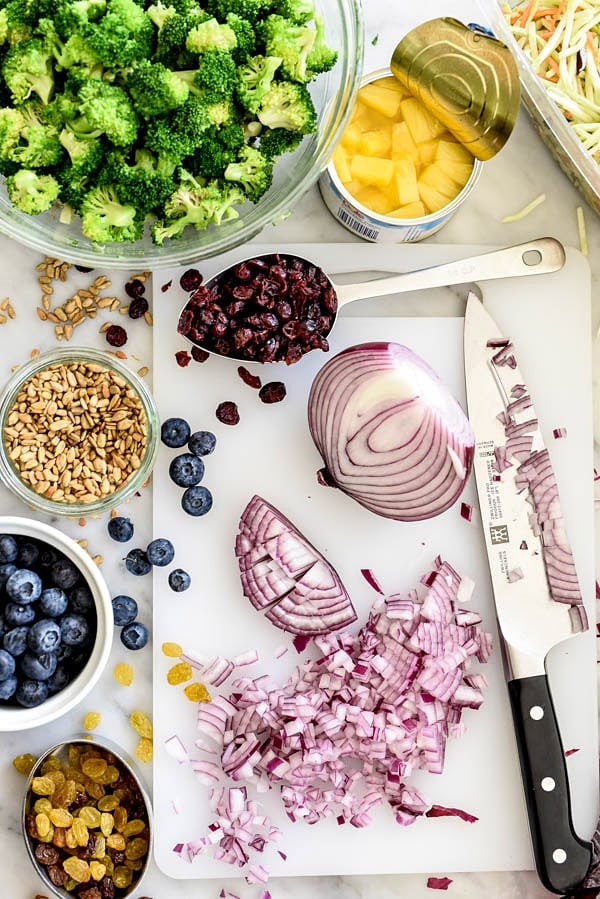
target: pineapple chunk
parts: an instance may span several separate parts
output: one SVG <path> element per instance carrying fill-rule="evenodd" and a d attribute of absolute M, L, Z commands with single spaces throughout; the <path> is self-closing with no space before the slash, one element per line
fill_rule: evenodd
<path fill-rule="evenodd" d="M 418 188 L 416 167 L 412 159 L 405 157 L 394 161 L 395 179 L 395 183 L 397 198 L 396 206 L 404 206 L 408 204 L 418 202 L 420 198 Z"/>
<path fill-rule="evenodd" d="M 440 193 L 433 187 L 419 180 L 418 184 L 420 197 L 427 210 L 431 213 L 435 212 L 449 204 L 449 198 Z"/>
<path fill-rule="evenodd" d="M 427 213 L 422 201 L 417 201 L 400 207 L 387 213 L 389 216 L 397 218 L 417 218 L 425 216 Z"/>
<path fill-rule="evenodd" d="M 358 152 L 366 156 L 389 157 L 391 149 L 391 128 L 386 130 L 374 130 L 364 132 L 358 146 Z"/>
<path fill-rule="evenodd" d="M 361 181 L 353 180 L 344 184 L 344 187 L 347 192 L 356 197 L 359 192 L 364 189 L 364 185 Z"/>
<path fill-rule="evenodd" d="M 387 76 L 382 78 L 381 78 L 376 81 L 377 86 L 383 88 L 401 93 L 404 97 L 408 95 L 399 80 L 393 76 Z"/>
<path fill-rule="evenodd" d="M 437 119 L 414 97 L 410 97 L 402 100 L 400 104 L 402 115 L 407 124 L 413 140 L 417 143 L 421 143 L 432 140 L 440 136 L 446 130 L 444 125 Z"/>
<path fill-rule="evenodd" d="M 437 162 L 447 175 L 461 188 L 466 184 L 471 175 L 473 170 L 473 166 L 461 163 L 448 161 L 438 161 Z"/>
<path fill-rule="evenodd" d="M 332 160 L 340 180 L 344 183 L 351 181 L 350 163 L 348 151 L 340 144 L 336 148 L 332 156 Z"/>
<path fill-rule="evenodd" d="M 458 142 L 442 139 L 439 142 L 436 155 L 436 161 L 443 162 L 449 161 L 458 163 L 467 164 L 472 167 L 473 163 L 473 157 L 471 153 Z"/>
<path fill-rule="evenodd" d="M 450 200 L 454 198 L 458 192 L 457 185 L 444 170 L 439 163 L 435 163 L 424 169 L 420 176 L 421 183 L 426 184 Z"/>
<path fill-rule="evenodd" d="M 398 115 L 402 101 L 402 94 L 396 91 L 392 91 L 381 87 L 374 83 L 370 83 L 361 88 L 357 94 L 362 103 L 379 113 L 390 118 L 394 118 Z"/>
<path fill-rule="evenodd" d="M 434 162 L 437 150 L 438 142 L 435 140 L 422 143 L 418 145 L 420 165 L 426 166 Z"/>
<path fill-rule="evenodd" d="M 394 174 L 394 164 L 391 160 L 365 156 L 356 154 L 351 160 L 350 167 L 352 178 L 377 187 L 387 187 L 390 183 Z"/>
<path fill-rule="evenodd" d="M 375 187 L 366 187 L 357 193 L 356 197 L 363 206 L 381 215 L 386 215 L 395 207 L 395 203 L 382 191 Z"/>
<path fill-rule="evenodd" d="M 354 123 L 346 127 L 342 135 L 340 142 L 343 147 L 352 152 L 357 150 L 362 134 L 362 130 Z"/>
<path fill-rule="evenodd" d="M 420 160 L 419 153 L 419 149 L 413 140 L 408 129 L 406 122 L 399 122 L 392 125 L 392 144 L 391 155 L 392 159 L 398 159 L 402 157 L 410 157 L 416 165 Z"/>

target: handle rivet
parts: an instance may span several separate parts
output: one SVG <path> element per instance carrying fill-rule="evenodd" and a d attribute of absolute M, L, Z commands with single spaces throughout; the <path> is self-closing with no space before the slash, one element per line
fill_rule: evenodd
<path fill-rule="evenodd" d="M 564 863 L 567 858 L 567 854 L 565 850 L 561 848 L 553 850 L 552 857 L 555 863 L 560 864 Z"/>
<path fill-rule="evenodd" d="M 555 780 L 551 777 L 546 777 L 542 779 L 541 784 L 542 789 L 547 792 L 550 792 L 554 790 L 556 785 Z"/>
<path fill-rule="evenodd" d="M 536 705 L 530 708 L 529 713 L 532 719 L 537 721 L 542 719 L 544 715 L 544 711 L 542 707 Z"/>

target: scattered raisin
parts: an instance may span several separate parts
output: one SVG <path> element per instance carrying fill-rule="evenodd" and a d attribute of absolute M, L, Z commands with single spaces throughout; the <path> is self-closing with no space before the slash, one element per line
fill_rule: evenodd
<path fill-rule="evenodd" d="M 187 269 L 181 276 L 180 281 L 180 285 L 183 290 L 187 292 L 191 292 L 197 288 L 202 284 L 203 277 L 197 269 Z"/>
<path fill-rule="evenodd" d="M 239 366 L 237 370 L 239 376 L 244 383 L 253 388 L 258 389 L 261 387 L 261 380 L 259 376 L 253 374 L 247 369 L 243 366 Z"/>
<path fill-rule="evenodd" d="M 283 382 L 269 382 L 262 387 L 259 391 L 259 397 L 263 403 L 270 404 L 282 401 L 285 397 L 287 392 Z"/>
<path fill-rule="evenodd" d="M 129 297 L 133 298 L 137 298 L 142 297 L 145 292 L 145 286 L 143 282 L 138 279 L 132 279 L 125 284 L 125 291 Z"/>
<path fill-rule="evenodd" d="M 127 342 L 127 333 L 125 329 L 119 325 L 111 325 L 105 333 L 106 339 L 110 346 L 117 347 L 121 347 Z"/>
<path fill-rule="evenodd" d="M 175 353 L 175 358 L 179 366 L 183 368 L 187 366 L 191 360 L 190 354 L 185 350 L 181 350 Z"/>
<path fill-rule="evenodd" d="M 129 306 L 128 314 L 130 318 L 135 320 L 143 317 L 150 307 L 145 297 L 139 296 L 133 299 Z"/>
<path fill-rule="evenodd" d="M 216 417 L 221 423 L 229 425 L 236 425 L 239 423 L 240 419 L 238 408 L 234 402 L 226 401 L 219 404 L 216 410 Z"/>
<path fill-rule="evenodd" d="M 169 281 L 161 285 L 161 292 L 165 292 L 170 288 L 172 284 L 172 280 L 169 280 Z"/>
<path fill-rule="evenodd" d="M 201 349 L 200 347 L 194 346 L 191 351 L 192 358 L 197 362 L 202 363 L 208 360 L 210 354 L 205 350 Z"/>

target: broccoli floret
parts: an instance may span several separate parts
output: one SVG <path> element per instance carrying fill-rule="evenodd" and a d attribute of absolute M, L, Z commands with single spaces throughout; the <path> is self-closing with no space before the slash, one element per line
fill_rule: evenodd
<path fill-rule="evenodd" d="M 253 24 L 251 22 L 237 14 L 237 13 L 228 13 L 225 21 L 233 30 L 236 36 L 237 44 L 235 48 L 231 51 L 231 55 L 236 64 L 241 64 L 245 62 L 247 58 L 255 53 L 257 44 L 256 35 Z"/>
<path fill-rule="evenodd" d="M 139 217 L 135 206 L 122 204 L 119 200 L 114 187 L 96 187 L 89 191 L 81 205 L 82 229 L 84 234 L 91 240 L 97 242 L 135 241 L 141 237 L 143 229 L 143 218 Z"/>
<path fill-rule="evenodd" d="M 152 55 L 155 35 L 154 25 L 143 9 L 133 0 L 108 0 L 105 15 L 96 23 L 88 24 L 83 33 L 88 43 L 104 65 L 112 69 L 129 66 L 136 60 L 147 59 Z"/>
<path fill-rule="evenodd" d="M 89 23 L 97 21 L 106 12 L 106 0 L 57 0 L 52 11 L 48 13 L 52 18 L 58 34 L 65 40 L 81 32 Z"/>
<path fill-rule="evenodd" d="M 325 39 L 324 24 L 323 20 L 321 16 L 315 16 L 315 41 L 307 59 L 307 68 L 311 79 L 315 77 L 319 74 L 330 70 L 335 64 L 337 60 L 337 52 L 328 46 Z"/>
<path fill-rule="evenodd" d="M 317 118 L 315 109 L 309 92 L 305 85 L 288 82 L 274 82 L 265 95 L 258 116 L 259 121 L 268 128 L 282 128 L 302 134 L 306 134 L 314 132 L 317 126 Z"/>
<path fill-rule="evenodd" d="M 305 24 L 314 18 L 315 13 L 313 0 L 274 0 L 273 9 L 274 13 L 287 19 L 297 24 Z"/>
<path fill-rule="evenodd" d="M 0 35 L 2 39 L 0 43 L 8 42 L 12 46 L 32 36 L 33 27 L 36 21 L 35 17 L 32 13 L 31 6 L 28 0 L 10 0 L 10 2 L 6 3 L 0 11 Z"/>
<path fill-rule="evenodd" d="M 77 212 L 80 212 L 83 201 L 93 185 L 91 182 L 90 175 L 81 172 L 73 166 L 65 162 L 54 169 L 54 175 L 60 184 L 60 199 L 63 203 L 68 205 Z"/>
<path fill-rule="evenodd" d="M 97 54 L 81 34 L 77 33 L 72 35 L 63 43 L 56 42 L 53 49 L 53 53 L 55 60 L 56 69 L 68 69 L 75 65 L 84 67 L 90 70 L 100 66 L 100 60 Z"/>
<path fill-rule="evenodd" d="M 11 159 L 26 168 L 42 168 L 54 165 L 60 160 L 63 154 L 63 149 L 59 139 L 58 129 L 41 121 L 34 107 L 29 104 L 20 108 L 22 123 L 19 140 L 10 153 Z"/>
<path fill-rule="evenodd" d="M 137 135 L 139 122 L 137 114 L 125 90 L 119 86 L 111 85 L 97 79 L 88 78 L 78 92 L 79 116 L 68 122 L 68 126 L 79 136 L 97 137 L 103 134 L 116 146 L 128 146 L 135 142 Z"/>
<path fill-rule="evenodd" d="M 64 128 L 60 133 L 59 139 L 61 144 L 68 154 L 70 159 L 73 170 L 84 176 L 96 170 L 103 161 L 105 150 L 99 139 L 86 139 L 82 140 L 76 137 L 74 133 L 67 128 Z"/>
<path fill-rule="evenodd" d="M 141 114 L 149 117 L 166 113 L 180 106 L 187 100 L 189 92 L 189 86 L 173 72 L 160 63 L 153 63 L 146 60 L 140 60 L 127 74 L 127 87 L 134 101 L 137 111 Z"/>
<path fill-rule="evenodd" d="M 230 54 L 225 51 L 214 50 L 205 52 L 200 55 L 198 61 L 198 67 L 195 79 L 195 84 L 204 91 L 207 99 L 218 101 L 232 96 L 237 78 L 237 71 L 236 66 Z"/>
<path fill-rule="evenodd" d="M 265 46 L 265 55 L 282 58 L 281 70 L 284 76 L 290 80 L 302 83 L 306 83 L 311 80 L 312 75 L 308 70 L 307 59 L 314 46 L 316 35 L 316 31 L 312 28 L 296 24 L 278 15 L 272 14 L 258 27 Z"/>
<path fill-rule="evenodd" d="M 172 177 L 163 176 L 157 170 L 155 157 L 147 151 L 137 151 L 134 165 L 129 165 L 120 152 L 110 153 L 97 177 L 98 186 L 109 185 L 113 187 L 120 202 L 125 205 L 132 205 L 143 215 L 162 206 L 175 187 Z"/>
<path fill-rule="evenodd" d="M 271 186 L 273 173 L 273 163 L 257 149 L 246 146 L 241 151 L 237 161 L 229 164 L 225 170 L 224 175 L 225 180 L 239 183 L 247 197 L 255 203 Z"/>
<path fill-rule="evenodd" d="M 165 6 L 159 2 L 148 8 L 147 13 L 158 29 L 156 37 L 156 59 L 173 68 L 194 64 L 195 56 L 185 49 L 187 36 L 192 29 L 201 22 L 208 20 L 210 16 L 198 7 L 193 6 L 187 10 L 182 9 L 178 10 L 175 4 Z"/>
<path fill-rule="evenodd" d="M 13 151 L 19 143 L 21 132 L 23 125 L 23 118 L 20 112 L 16 109 L 12 107 L 0 108 L 0 158 L 5 161 L 11 159 Z"/>
<path fill-rule="evenodd" d="M 248 59 L 246 64 L 237 69 L 238 79 L 236 94 L 238 100 L 245 109 L 254 114 L 258 112 L 264 97 L 272 83 L 274 76 L 282 61 L 280 57 L 265 57 L 258 55 Z"/>
<path fill-rule="evenodd" d="M 195 26 L 188 34 L 186 40 L 186 47 L 190 52 L 197 53 L 213 50 L 231 51 L 237 46 L 236 34 L 228 24 L 221 24 L 213 17 Z"/>
<path fill-rule="evenodd" d="M 262 131 L 260 135 L 259 144 L 260 151 L 269 159 L 274 160 L 285 153 L 295 150 L 302 140 L 302 134 L 282 128 L 267 128 Z"/>
<path fill-rule="evenodd" d="M 60 191 L 60 186 L 58 182 L 53 176 L 46 174 L 40 174 L 28 169 L 20 169 L 15 174 L 7 176 L 6 183 L 8 195 L 12 204 L 22 211 L 32 215 L 36 215 L 47 211 L 57 199 Z"/>
<path fill-rule="evenodd" d="M 200 176 L 208 180 L 221 178 L 226 167 L 237 159 L 240 150 L 244 144 L 244 136 L 242 127 L 238 123 L 220 128 L 213 127 L 206 132 L 200 145 L 186 164 L 196 176 Z"/>
<path fill-rule="evenodd" d="M 189 224 L 201 231 L 211 223 L 219 224 L 223 221 L 236 218 L 240 215 L 233 206 L 244 201 L 244 194 L 237 188 L 220 187 L 215 183 L 203 185 L 187 172 L 183 170 L 181 184 L 165 204 L 165 220 L 154 223 L 151 227 L 152 238 L 156 244 L 161 245 L 166 238 L 178 239 Z"/>
<path fill-rule="evenodd" d="M 220 21 L 226 21 L 229 14 L 234 14 L 252 23 L 255 23 L 265 18 L 270 11 L 273 4 L 273 0 L 207 0 L 205 5 L 208 11 Z"/>
<path fill-rule="evenodd" d="M 30 96 L 32 92 L 36 93 L 43 103 L 48 103 L 54 87 L 54 80 L 50 54 L 43 40 L 39 38 L 29 38 L 18 43 L 9 50 L 4 59 L 2 66 L 2 74 L 16 104 L 22 103 Z"/>

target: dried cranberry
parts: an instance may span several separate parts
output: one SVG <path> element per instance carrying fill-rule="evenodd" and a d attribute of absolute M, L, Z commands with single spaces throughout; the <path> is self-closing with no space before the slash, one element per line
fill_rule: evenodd
<path fill-rule="evenodd" d="M 169 280 L 169 281 L 161 285 L 161 292 L 165 292 L 170 288 L 172 284 L 172 280 Z"/>
<path fill-rule="evenodd" d="M 127 333 L 125 329 L 119 325 L 111 325 L 107 330 L 105 334 L 106 339 L 110 346 L 117 347 L 122 347 L 127 341 Z"/>
<path fill-rule="evenodd" d="M 254 291 L 253 287 L 249 286 L 235 286 L 231 291 L 232 296 L 237 300 L 247 301 L 252 298 Z"/>
<path fill-rule="evenodd" d="M 132 298 L 138 298 L 142 296 L 145 292 L 145 285 L 141 280 L 137 279 L 132 279 L 125 284 L 125 293 Z"/>
<path fill-rule="evenodd" d="M 233 332 L 232 343 L 235 349 L 241 349 L 251 342 L 254 336 L 254 332 L 249 328 L 242 327 Z"/>
<path fill-rule="evenodd" d="M 243 366 L 239 366 L 237 370 L 239 376 L 244 383 L 253 388 L 258 389 L 261 387 L 261 380 L 259 376 L 253 374 L 247 369 Z"/>
<path fill-rule="evenodd" d="M 177 328 L 178 333 L 187 336 L 194 322 L 194 314 L 192 310 L 186 307 L 182 312 L 180 316 Z"/>
<path fill-rule="evenodd" d="M 206 351 L 198 347 L 194 346 L 191 351 L 192 359 L 197 362 L 202 363 L 208 360 L 210 354 Z"/>
<path fill-rule="evenodd" d="M 46 866 L 58 864 L 60 856 L 58 850 L 52 845 L 47 843 L 39 842 L 36 846 L 34 851 L 35 857 L 42 865 Z"/>
<path fill-rule="evenodd" d="M 280 320 L 287 321 L 292 317 L 293 311 L 291 306 L 288 301 L 282 300 L 276 304 L 275 308 L 275 312 Z"/>
<path fill-rule="evenodd" d="M 231 352 L 231 345 L 228 339 L 222 338 L 217 338 L 214 343 L 214 348 L 217 353 L 224 356 L 229 356 Z"/>
<path fill-rule="evenodd" d="M 192 293 L 188 301 L 188 305 L 195 308 L 205 306 L 209 301 L 214 300 L 213 292 L 208 288 L 204 287 L 200 287 Z"/>
<path fill-rule="evenodd" d="M 133 299 L 129 306 L 128 314 L 130 318 L 135 320 L 143 317 L 149 309 L 148 301 L 142 296 Z"/>
<path fill-rule="evenodd" d="M 229 328 L 229 324 L 220 321 L 216 321 L 211 325 L 210 331 L 213 337 L 218 338 L 225 336 Z"/>
<path fill-rule="evenodd" d="M 238 315 L 242 312 L 246 305 L 243 300 L 235 300 L 225 306 L 225 311 L 229 316 L 234 317 Z"/>
<path fill-rule="evenodd" d="M 265 363 L 275 361 L 279 347 L 280 341 L 278 337 L 271 337 L 266 340 L 260 348 L 258 352 L 258 357 L 260 362 Z"/>
<path fill-rule="evenodd" d="M 187 292 L 191 292 L 197 288 L 202 284 L 203 278 L 202 274 L 196 269 L 188 269 L 180 276 L 180 285 L 183 290 Z"/>
<path fill-rule="evenodd" d="M 187 350 L 181 350 L 175 353 L 175 358 L 179 366 L 183 368 L 187 366 L 191 362 L 191 357 Z"/>
<path fill-rule="evenodd" d="M 288 366 L 299 361 L 303 354 L 302 346 L 298 343 L 294 342 L 289 344 L 286 351 L 284 360 Z"/>
<path fill-rule="evenodd" d="M 240 419 L 238 408 L 234 402 L 226 401 L 219 404 L 216 410 L 216 417 L 221 423 L 229 425 L 236 425 L 239 423 Z"/>
<path fill-rule="evenodd" d="M 249 280 L 252 276 L 252 272 L 249 265 L 245 263 L 241 263 L 235 267 L 233 273 L 238 280 L 243 281 Z"/>
<path fill-rule="evenodd" d="M 283 382 L 269 382 L 262 387 L 259 391 L 259 397 L 263 403 L 270 404 L 282 401 L 285 397 L 287 392 Z"/>

